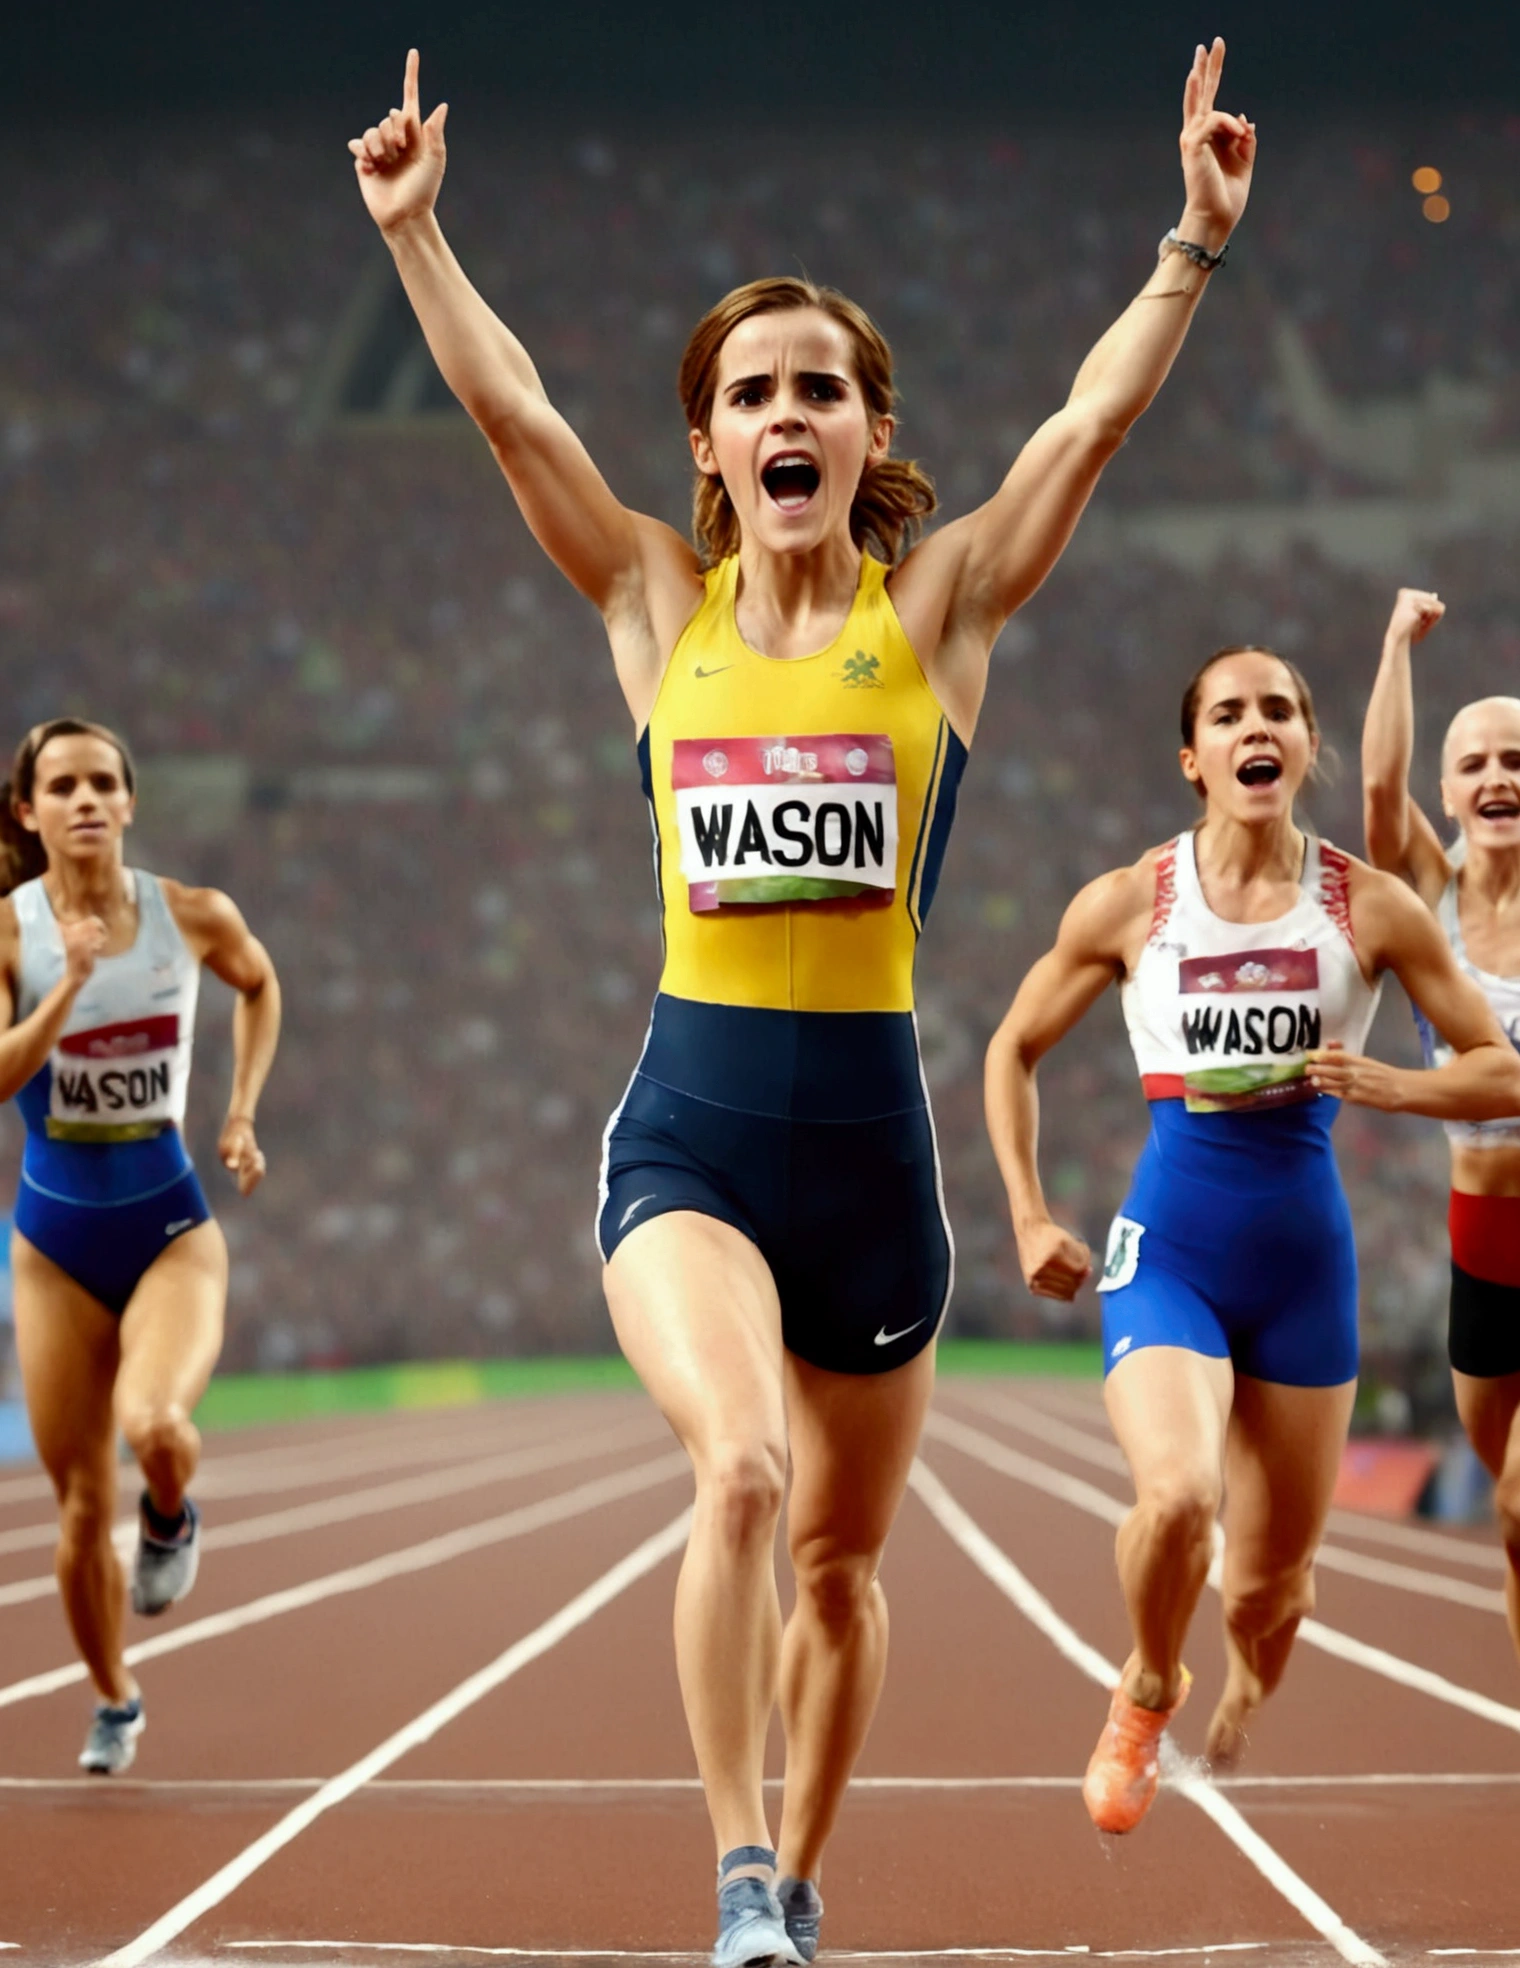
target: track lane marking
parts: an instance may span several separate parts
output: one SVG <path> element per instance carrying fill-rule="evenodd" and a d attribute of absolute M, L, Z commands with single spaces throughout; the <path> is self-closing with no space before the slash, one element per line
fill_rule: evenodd
<path fill-rule="evenodd" d="M 295 1949 L 352 1953 L 431 1953 L 446 1956 L 453 1954 L 550 1962 L 561 1960 L 598 1960 L 706 1964 L 707 1952 L 568 1948 L 529 1948 L 441 1943 L 241 1940 L 222 1943 L 226 1949 L 253 1950 Z M 898 1961 L 910 1962 L 970 1959 L 989 1961 L 1022 1960 L 1060 1961 L 1076 1957 L 1095 1960 L 1155 1959 L 1262 1951 L 1274 1944 L 1263 1941 L 1235 1941 L 1176 1948 L 1105 1950 L 1078 1943 L 1059 1949 L 986 1947 L 898 1950 L 867 1950 L 829 1949 L 830 1959 L 862 1963 Z M 180 1968 L 203 1968 L 203 1963 L 182 1963 Z"/>
<path fill-rule="evenodd" d="M 1516 1733 L 1520 1733 L 1520 1709 L 1491 1698 L 1433 1671 L 1309 1617 L 1299 1622 L 1298 1639 L 1336 1657 Z M 1081 1479 L 1069 1477 L 1014 1450 L 971 1426 L 930 1413 L 924 1431 L 992 1469 L 1069 1503 L 1115 1526 L 1123 1520 L 1130 1507 Z M 1219 1549 L 1222 1541 L 1216 1525 L 1216 1553 L 1207 1581 L 1217 1592 L 1220 1584 Z"/>
<path fill-rule="evenodd" d="M 909 1478 L 910 1486 L 948 1536 L 1069 1663 L 1108 1692 L 1116 1685 L 1120 1669 L 1087 1643 L 955 1499 L 937 1475 L 920 1460 L 915 1460 Z M 1177 1760 L 1177 1769 L 1168 1772 L 1168 1783 L 1201 1810 L 1303 1919 L 1354 1968 L 1387 1968 L 1385 1956 L 1365 1942 L 1210 1783 Z"/>
<path fill-rule="evenodd" d="M 208 1551 L 231 1549 L 356 1520 L 365 1516 L 436 1501 L 497 1482 L 611 1454 L 658 1439 L 665 1433 L 660 1425 L 642 1421 L 600 1434 L 590 1441 L 558 1441 L 502 1452 L 435 1471 L 203 1529 L 202 1548 Z M 54 1594 L 58 1588 L 52 1573 L 0 1586 L 0 1609 Z M 120 1556 L 135 1545 L 137 1522 L 135 1513 L 114 1527 L 111 1539 Z M 49 1544 L 57 1541 L 57 1523 L 41 1528 Z"/>
<path fill-rule="evenodd" d="M 1474 1544 L 1457 1537 L 1366 1517 L 1341 1509 L 1330 1511 L 1329 1527 L 1340 1535 L 1438 1558 L 1443 1562 L 1471 1567 L 1502 1576 L 1507 1566 L 1502 1553 L 1491 1544 Z M 978 1411 L 1006 1422 L 1009 1426 L 1128 1479 L 1128 1466 L 1116 1444 L 1046 1415 L 1015 1397 L 955 1388 L 957 1396 Z M 1341 1552 L 1340 1556 L 1370 1563 L 1362 1554 Z M 1494 1594 L 1494 1602 L 1502 1613 L 1503 1593 Z"/>
<path fill-rule="evenodd" d="M 138 1968 L 217 1906 L 311 1824 L 414 1749 L 425 1745 L 442 1729 L 547 1652 L 686 1544 L 692 1511 L 688 1506 L 661 1530 L 646 1539 L 542 1623 L 448 1693 L 299 1805 L 131 1942 L 102 1959 L 97 1968 Z"/>
<path fill-rule="evenodd" d="M 426 1569 L 510 1539 L 524 1535 L 689 1473 L 690 1465 L 684 1453 L 677 1451 L 543 1500 L 343 1570 L 250 1601 L 125 1649 L 123 1659 L 130 1665 L 212 1639 L 336 1597 Z M 0 1687 L 0 1708 L 43 1696 L 84 1680 L 87 1670 L 78 1662 Z"/>

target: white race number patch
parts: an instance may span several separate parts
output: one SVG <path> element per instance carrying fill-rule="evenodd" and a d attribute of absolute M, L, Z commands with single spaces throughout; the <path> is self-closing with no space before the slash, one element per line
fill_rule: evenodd
<path fill-rule="evenodd" d="M 1115 1291 L 1127 1285 L 1134 1279 L 1138 1265 L 1139 1249 L 1146 1226 L 1117 1214 L 1110 1227 L 1102 1276 L 1096 1287 L 1098 1292 Z"/>

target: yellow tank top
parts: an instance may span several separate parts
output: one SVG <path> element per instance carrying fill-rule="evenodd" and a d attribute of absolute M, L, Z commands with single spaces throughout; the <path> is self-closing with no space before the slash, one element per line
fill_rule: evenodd
<path fill-rule="evenodd" d="M 706 574 L 706 595 L 676 644 L 638 750 L 654 818 L 665 946 L 662 992 L 716 1004 L 800 1011 L 912 1011 L 914 954 L 948 839 L 967 749 L 951 729 L 887 595 L 885 565 L 863 554 L 855 602 L 830 646 L 802 659 L 770 660 L 746 646 L 735 622 L 738 558 L 730 557 Z"/>

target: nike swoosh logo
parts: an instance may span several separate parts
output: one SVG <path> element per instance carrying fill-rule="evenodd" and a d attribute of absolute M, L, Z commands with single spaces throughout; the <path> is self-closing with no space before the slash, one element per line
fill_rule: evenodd
<path fill-rule="evenodd" d="M 654 1199 L 654 1192 L 637 1199 L 627 1207 L 619 1221 L 618 1228 L 626 1227 L 632 1217 L 647 1202 Z"/>
<path fill-rule="evenodd" d="M 193 1226 L 194 1219 L 185 1219 L 167 1224 L 164 1235 L 172 1237 L 184 1231 Z"/>
<path fill-rule="evenodd" d="M 883 1327 L 875 1336 L 874 1342 L 878 1347 L 888 1345 L 916 1330 L 919 1325 L 925 1323 L 925 1318 L 921 1317 L 918 1321 L 913 1322 L 909 1327 L 902 1329 L 898 1332 L 889 1334 Z"/>
<path fill-rule="evenodd" d="M 725 665 L 712 669 L 705 669 L 700 666 L 694 668 L 693 675 L 699 679 L 704 679 L 723 673 L 736 665 Z"/>

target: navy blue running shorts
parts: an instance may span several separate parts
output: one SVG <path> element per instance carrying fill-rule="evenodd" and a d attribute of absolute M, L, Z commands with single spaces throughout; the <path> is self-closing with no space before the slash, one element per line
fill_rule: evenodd
<path fill-rule="evenodd" d="M 942 1202 L 935 1140 L 910 1014 L 783 1012 L 702 1004 L 660 995 L 641 1063 L 607 1132 L 597 1231 L 605 1261 L 636 1227 L 670 1211 L 689 1210 L 727 1223 L 756 1244 L 778 1287 L 786 1347 L 814 1366 L 841 1373 L 874 1374 L 904 1365 L 933 1341 L 947 1306 L 953 1274 L 953 1249 Z"/>

